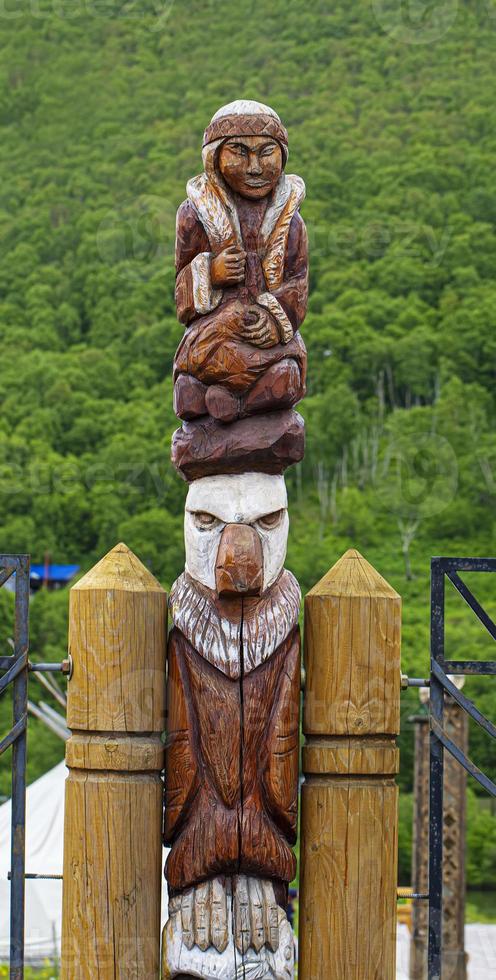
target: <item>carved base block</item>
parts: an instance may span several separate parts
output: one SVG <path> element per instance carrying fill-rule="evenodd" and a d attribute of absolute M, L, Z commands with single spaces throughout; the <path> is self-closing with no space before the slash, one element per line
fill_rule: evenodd
<path fill-rule="evenodd" d="M 232 879 L 214 879 L 171 899 L 169 906 L 169 918 L 164 928 L 162 955 L 163 980 L 180 980 L 184 978 L 197 978 L 201 980 L 294 980 L 295 943 L 291 927 L 283 910 L 276 903 L 272 886 L 270 882 L 239 876 Z"/>
<path fill-rule="evenodd" d="M 282 474 L 287 467 L 300 461 L 304 454 L 304 423 L 302 418 L 295 410 L 285 410 L 263 415 L 259 415 L 229 423 L 223 423 L 209 417 L 193 422 L 186 422 L 174 434 L 172 442 L 172 462 L 182 477 L 188 481 L 221 473 L 238 473 L 258 471 L 274 474 Z"/>

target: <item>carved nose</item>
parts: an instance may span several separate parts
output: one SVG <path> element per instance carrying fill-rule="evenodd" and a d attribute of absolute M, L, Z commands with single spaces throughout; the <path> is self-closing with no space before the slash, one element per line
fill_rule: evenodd
<path fill-rule="evenodd" d="M 229 524 L 224 528 L 219 546 L 216 564 L 216 589 L 219 597 L 238 596 L 243 595 L 252 596 L 261 595 L 263 581 L 263 556 L 261 542 L 259 536 L 254 528 L 245 524 Z"/>
<path fill-rule="evenodd" d="M 262 172 L 262 167 L 259 158 L 255 153 L 250 156 L 247 172 L 250 176 L 259 176 Z"/>

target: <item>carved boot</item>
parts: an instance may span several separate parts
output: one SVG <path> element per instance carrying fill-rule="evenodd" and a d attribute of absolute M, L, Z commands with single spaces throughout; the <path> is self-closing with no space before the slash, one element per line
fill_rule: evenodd
<path fill-rule="evenodd" d="M 236 395 L 226 387 L 219 385 L 208 386 L 205 400 L 208 413 L 217 420 L 227 423 L 256 414 L 292 407 L 300 401 L 305 393 L 300 370 L 295 360 L 287 358 L 269 368 L 246 393 L 240 396 Z"/>

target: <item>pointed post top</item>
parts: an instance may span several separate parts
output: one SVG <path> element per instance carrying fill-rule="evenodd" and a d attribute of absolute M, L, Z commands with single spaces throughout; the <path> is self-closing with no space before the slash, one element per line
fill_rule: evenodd
<path fill-rule="evenodd" d="M 148 593 L 153 592 L 165 592 L 159 582 L 130 549 L 122 541 L 112 549 L 72 587 L 71 591 L 94 590 L 104 590 L 142 592 Z"/>
<path fill-rule="evenodd" d="M 355 549 L 349 549 L 308 593 L 306 598 L 333 596 L 331 597 L 349 596 L 400 599 L 399 595 L 363 556 Z"/>

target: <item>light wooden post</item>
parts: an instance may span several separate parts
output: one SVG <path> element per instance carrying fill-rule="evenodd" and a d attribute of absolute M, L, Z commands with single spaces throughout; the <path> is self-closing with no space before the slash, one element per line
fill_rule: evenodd
<path fill-rule="evenodd" d="M 396 964 L 396 923 L 398 792 L 394 777 L 399 768 L 395 737 L 399 730 L 401 598 L 359 553 L 349 550 L 305 598 L 305 653 L 306 675 L 303 764 L 305 777 L 302 798 L 299 980 L 394 980 Z"/>
<path fill-rule="evenodd" d="M 126 545 L 119 544 L 73 587 L 70 598 L 69 648 L 74 667 L 68 690 L 68 724 L 73 733 L 67 744 L 66 761 L 69 768 L 65 804 L 62 962 L 62 980 L 158 980 L 160 967 L 160 939 L 162 786 L 165 672 L 166 626 L 166 593 Z"/>

